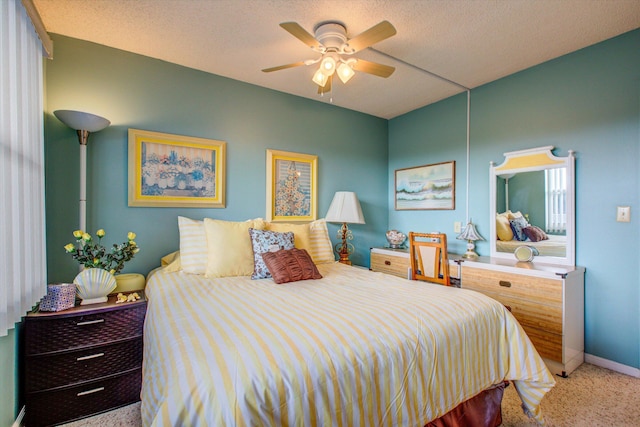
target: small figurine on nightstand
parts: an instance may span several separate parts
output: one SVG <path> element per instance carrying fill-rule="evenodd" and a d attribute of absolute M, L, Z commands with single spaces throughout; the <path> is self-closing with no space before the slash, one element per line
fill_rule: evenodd
<path fill-rule="evenodd" d="M 398 230 L 390 230 L 386 232 L 386 238 L 389 243 L 389 247 L 393 249 L 399 249 L 404 247 L 404 243 L 406 239 L 406 235 Z"/>

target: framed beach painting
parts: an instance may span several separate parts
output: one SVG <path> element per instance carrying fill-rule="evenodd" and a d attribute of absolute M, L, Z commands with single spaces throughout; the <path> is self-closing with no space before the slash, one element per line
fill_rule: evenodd
<path fill-rule="evenodd" d="M 455 210 L 455 161 L 440 163 L 395 170 L 395 210 Z"/>
<path fill-rule="evenodd" d="M 128 162 L 129 167 L 128 174 L 128 206 L 167 207 L 225 208 L 225 154 L 226 142 L 215 140 L 133 129 L 129 129 Z"/>
<path fill-rule="evenodd" d="M 317 211 L 317 156 L 312 155 L 273 150 L 268 149 L 266 167 L 267 173 L 267 187 L 266 191 L 267 199 L 266 217 L 267 221 L 285 222 L 312 221 L 316 219 Z"/>

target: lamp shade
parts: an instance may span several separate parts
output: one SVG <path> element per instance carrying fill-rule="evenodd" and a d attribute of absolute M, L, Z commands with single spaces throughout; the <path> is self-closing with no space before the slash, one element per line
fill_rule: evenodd
<path fill-rule="evenodd" d="M 89 113 L 71 110 L 57 110 L 53 113 L 59 120 L 69 127 L 76 130 L 82 130 L 90 132 L 97 132 L 105 128 L 110 125 L 110 121 L 102 117 Z"/>
<path fill-rule="evenodd" d="M 457 239 L 462 240 L 472 241 L 485 240 L 480 235 L 475 228 L 474 224 L 470 221 L 463 230 L 460 235 L 457 236 Z"/>
<path fill-rule="evenodd" d="M 339 191 L 335 193 L 334 197 L 325 218 L 327 222 L 365 224 L 364 218 L 358 198 L 354 192 Z"/>

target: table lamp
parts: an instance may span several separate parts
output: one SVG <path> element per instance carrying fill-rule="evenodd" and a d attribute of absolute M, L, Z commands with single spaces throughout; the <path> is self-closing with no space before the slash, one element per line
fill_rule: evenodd
<path fill-rule="evenodd" d="M 334 197 L 325 218 L 327 222 L 339 223 L 343 223 L 338 233 L 338 237 L 342 241 L 336 245 L 335 249 L 340 258 L 338 262 L 348 265 L 352 265 L 349 257 L 354 251 L 354 246 L 346 241 L 352 240 L 353 236 L 347 225 L 348 223 L 357 224 L 365 224 L 364 218 L 358 198 L 354 192 L 340 191 L 335 193 Z"/>
<path fill-rule="evenodd" d="M 478 257 L 478 255 L 475 251 L 475 241 L 481 240 L 485 240 L 477 231 L 474 225 L 470 219 L 468 223 L 462 231 L 456 238 L 460 240 L 467 240 L 467 251 L 461 257 L 469 259 L 474 259 Z"/>

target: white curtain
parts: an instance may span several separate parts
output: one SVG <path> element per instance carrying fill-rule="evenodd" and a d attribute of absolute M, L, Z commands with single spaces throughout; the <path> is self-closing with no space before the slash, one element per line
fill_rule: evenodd
<path fill-rule="evenodd" d="M 22 4 L 17 0 L 0 0 L 0 223 L 0 336 L 5 336 L 46 292 L 46 269 L 44 179 L 43 90 L 42 45 Z"/>
<path fill-rule="evenodd" d="M 566 233 L 567 225 L 567 216 L 566 211 L 567 195 L 566 168 L 545 169 L 545 197 L 546 201 L 545 205 L 546 215 L 546 232 L 554 234 L 560 233 Z"/>

